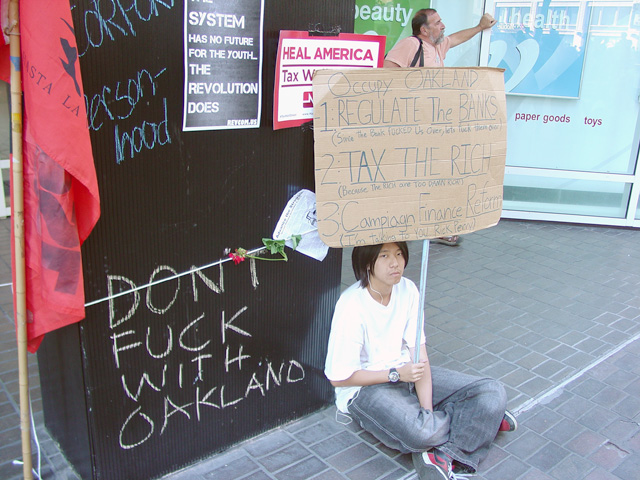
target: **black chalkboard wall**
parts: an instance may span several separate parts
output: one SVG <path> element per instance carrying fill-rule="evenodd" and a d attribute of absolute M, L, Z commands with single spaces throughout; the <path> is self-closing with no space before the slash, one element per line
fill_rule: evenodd
<path fill-rule="evenodd" d="M 341 251 L 332 249 L 323 263 L 290 250 L 288 263 L 257 261 L 253 278 L 249 261 L 236 265 L 230 262 L 88 307 L 85 321 L 47 335 L 38 353 L 46 426 L 84 479 L 154 479 L 331 403 L 333 394 L 323 370 L 331 313 L 339 292 Z M 260 128 L 183 132 L 183 0 L 113 0 L 105 2 L 71 0 L 102 204 L 102 217 L 83 248 L 86 298 L 89 302 L 224 258 L 224 248 L 259 248 L 262 237 L 270 237 L 287 200 L 302 188 L 313 189 L 313 131 L 307 128 L 272 130 L 273 86 L 279 30 L 353 30 L 354 2 L 341 0 L 265 0 L 264 7 L 263 97 Z M 118 155 L 118 137 L 130 132 L 145 132 L 134 154 Z M 259 8 L 259 1 L 227 0 L 227 4 Z"/>

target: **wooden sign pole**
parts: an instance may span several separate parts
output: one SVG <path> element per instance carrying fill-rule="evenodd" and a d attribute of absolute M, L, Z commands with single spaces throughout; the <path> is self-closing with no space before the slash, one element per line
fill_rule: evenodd
<path fill-rule="evenodd" d="M 22 93 L 20 63 L 21 53 L 20 48 L 19 9 L 18 0 L 11 0 L 9 6 L 9 26 L 11 66 L 12 161 L 12 198 L 13 206 L 12 221 L 14 232 L 14 262 L 15 282 L 13 287 L 15 292 L 15 312 L 17 335 L 19 378 L 20 410 L 20 421 L 22 444 L 23 468 L 24 479 L 30 480 L 33 478 L 32 471 L 31 433 L 27 349 L 25 261 L 24 210 L 23 185 L 22 138 Z"/>
<path fill-rule="evenodd" d="M 416 334 L 416 340 L 414 356 L 414 363 L 418 363 L 420 360 L 420 348 L 421 340 L 424 330 L 424 308 L 426 292 L 427 272 L 430 242 L 428 239 L 423 241 L 423 246 L 421 268 L 419 292 L 420 300 L 417 331 Z"/>

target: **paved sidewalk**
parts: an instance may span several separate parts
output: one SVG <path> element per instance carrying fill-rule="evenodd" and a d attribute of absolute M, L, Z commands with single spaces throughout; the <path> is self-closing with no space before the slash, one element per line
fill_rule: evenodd
<path fill-rule="evenodd" d="M 640 230 L 503 220 L 498 226 L 467 235 L 459 248 L 431 243 L 425 316 L 431 363 L 462 371 L 501 379 L 509 393 L 509 407 L 517 413 L 520 427 L 516 433 L 500 433 L 475 478 L 479 480 L 624 479 L 638 478 L 640 456 Z M 330 407 L 202 461 L 182 471 L 166 476 L 164 480 L 201 479 L 353 479 L 416 479 L 409 456 L 387 449 L 353 423 L 345 426 L 335 422 L 335 407 Z M 21 468 L 10 463 L 20 455 L 16 353 L 10 290 L 0 286 L 0 478 L 21 479 Z M 35 356 L 29 355 L 34 418 L 44 454 L 42 472 L 45 479 L 78 479 L 43 427 Z M 8 236 L 9 220 L 0 220 L 0 285 L 10 282 Z M 407 276 L 418 283 L 422 242 L 412 242 Z M 352 283 L 349 252 L 345 251 L 343 285 Z"/>

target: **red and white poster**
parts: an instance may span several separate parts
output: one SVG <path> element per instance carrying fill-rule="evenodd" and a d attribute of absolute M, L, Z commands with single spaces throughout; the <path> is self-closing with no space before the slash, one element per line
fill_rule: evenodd
<path fill-rule="evenodd" d="M 383 64 L 386 37 L 382 36 L 343 33 L 337 36 L 311 36 L 307 31 L 281 31 L 280 35 L 277 60 L 274 97 L 273 128 L 277 129 L 298 126 L 313 119 L 313 105 L 312 80 L 314 72 L 319 69 L 339 69 L 380 68 Z"/>

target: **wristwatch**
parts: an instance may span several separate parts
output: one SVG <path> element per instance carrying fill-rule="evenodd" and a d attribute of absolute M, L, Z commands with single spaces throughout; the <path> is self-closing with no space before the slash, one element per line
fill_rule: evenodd
<path fill-rule="evenodd" d="M 400 376 L 396 368 L 390 368 L 388 376 L 389 381 L 393 383 L 399 382 Z"/>

